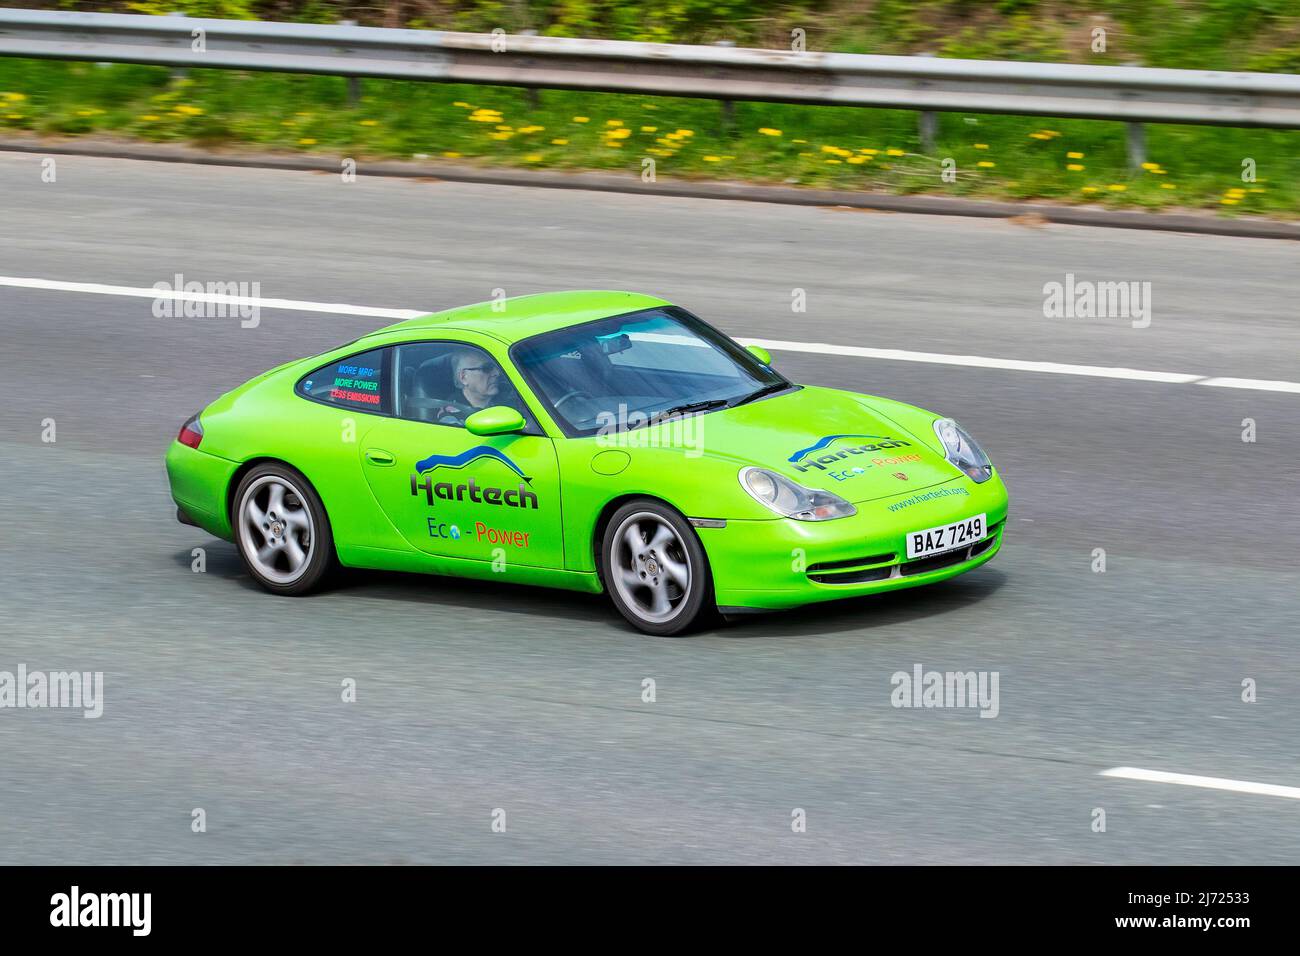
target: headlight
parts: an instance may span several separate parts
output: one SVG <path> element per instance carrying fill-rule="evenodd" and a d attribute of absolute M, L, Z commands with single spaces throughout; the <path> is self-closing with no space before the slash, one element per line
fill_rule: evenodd
<path fill-rule="evenodd" d="M 850 503 L 836 495 L 825 491 L 806 488 L 781 475 L 766 469 L 751 466 L 741 469 L 739 475 L 740 483 L 750 495 L 770 510 L 789 518 L 806 521 L 819 521 L 856 515 L 856 508 Z"/>
<path fill-rule="evenodd" d="M 982 483 L 992 476 L 992 467 L 990 459 L 965 429 L 952 419 L 945 418 L 935 421 L 933 425 L 936 434 L 944 448 L 946 459 L 975 482 Z"/>

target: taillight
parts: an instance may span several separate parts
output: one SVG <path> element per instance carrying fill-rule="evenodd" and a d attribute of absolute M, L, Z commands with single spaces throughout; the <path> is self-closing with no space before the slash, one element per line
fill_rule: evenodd
<path fill-rule="evenodd" d="M 198 449 L 203 436 L 203 430 L 199 415 L 195 414 L 181 426 L 177 439 L 181 443 L 189 447 Z"/>

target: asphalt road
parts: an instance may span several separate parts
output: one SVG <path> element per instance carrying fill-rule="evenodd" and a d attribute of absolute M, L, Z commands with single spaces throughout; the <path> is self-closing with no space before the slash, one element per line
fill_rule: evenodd
<path fill-rule="evenodd" d="M 104 714 L 0 708 L 0 863 L 793 862 L 868 863 L 1294 863 L 1300 860 L 1300 802 L 1287 797 L 1109 778 L 1099 773 L 1120 766 L 1299 787 L 1300 603 L 1294 544 L 1300 536 L 1300 394 L 791 352 L 775 358 L 792 379 L 889 395 L 959 417 L 995 456 L 1013 496 L 1006 547 L 988 567 L 943 585 L 750 620 L 678 641 L 637 636 L 597 597 L 444 579 L 352 573 L 333 591 L 303 600 L 266 596 L 245 577 L 232 546 L 175 523 L 162 468 L 162 453 L 185 416 L 250 375 L 388 323 L 355 315 L 266 309 L 256 329 L 228 319 L 155 319 L 150 299 L 0 286 L 0 669 L 104 671 Z M 1300 381 L 1300 250 L 1295 243 L 471 185 L 59 158 L 56 183 L 41 182 L 40 156 L 0 154 L 0 275 L 139 287 L 185 279 L 258 282 L 263 297 L 433 310 L 492 296 L 571 288 L 628 288 L 669 297 L 738 336 L 1285 381 Z M 891 674 L 916 666 L 998 672 L 999 712 L 891 707 Z M 1151 282 L 1152 320 L 1044 318 L 1043 285 L 1076 279 Z M 191 571 L 192 548 L 206 549 L 206 573 Z M 807 832 L 791 832 L 793 809 L 806 811 Z M 191 832 L 193 809 L 206 811 L 206 833 Z M 645 677 L 656 680 L 656 702 L 641 701 Z M 807 312 L 791 312 L 794 289 L 805 291 Z M 1242 702 L 1244 679 L 1257 682 L 1257 701 Z M 340 700 L 346 678 L 358 685 L 354 704 Z M 41 441 L 45 418 L 55 419 L 57 441 Z M 1093 572 L 1095 548 L 1106 549 L 1107 571 Z M 505 809 L 506 832 L 491 829 L 494 809 Z"/>

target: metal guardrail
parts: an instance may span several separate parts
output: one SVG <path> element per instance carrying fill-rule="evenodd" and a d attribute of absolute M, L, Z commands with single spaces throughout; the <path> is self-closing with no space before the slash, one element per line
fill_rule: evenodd
<path fill-rule="evenodd" d="M 150 64 L 181 68 L 217 68 L 706 98 L 921 110 L 923 139 L 932 137 L 934 111 L 954 111 L 1115 120 L 1133 124 L 1152 122 L 1300 129 L 1300 76 L 1291 75 L 785 51 L 491 34 L 129 15 L 0 9 L 0 56 Z M 1130 154 L 1141 151 L 1140 127 L 1130 125 Z"/>

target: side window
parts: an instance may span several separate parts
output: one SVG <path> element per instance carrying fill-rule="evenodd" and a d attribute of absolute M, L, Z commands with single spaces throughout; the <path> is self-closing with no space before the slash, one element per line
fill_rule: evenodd
<path fill-rule="evenodd" d="M 322 402 L 356 410 L 388 415 L 392 406 L 387 363 L 389 349 L 381 348 L 347 357 L 331 363 L 303 377 L 296 387 L 297 394 Z"/>
<path fill-rule="evenodd" d="M 463 427 L 466 418 L 480 409 L 500 405 L 516 408 L 523 416 L 529 433 L 540 434 L 533 417 L 518 392 L 497 361 L 483 349 L 462 343 L 448 342 L 422 342 L 396 346 L 396 362 L 395 415 L 404 419 Z"/>

